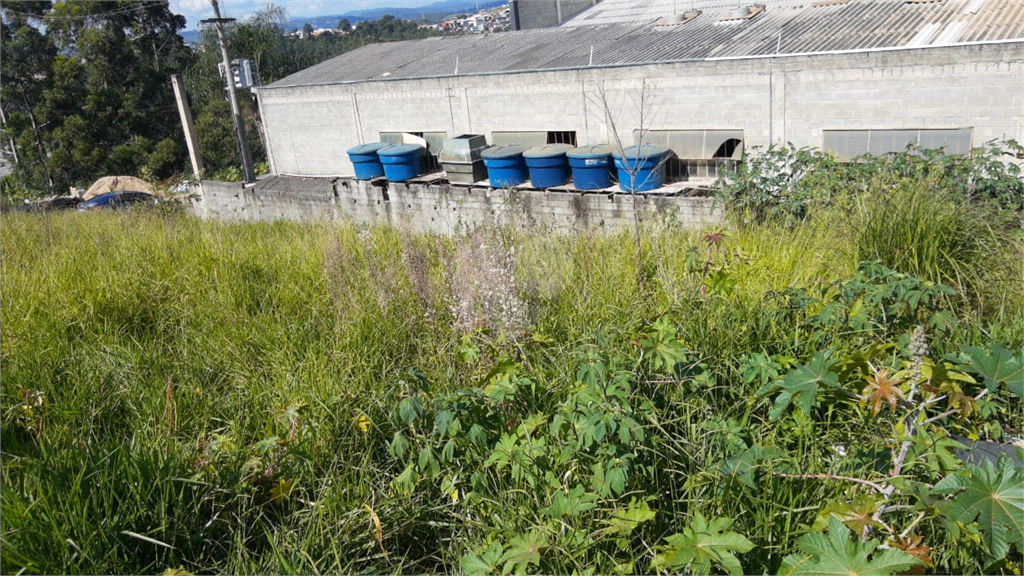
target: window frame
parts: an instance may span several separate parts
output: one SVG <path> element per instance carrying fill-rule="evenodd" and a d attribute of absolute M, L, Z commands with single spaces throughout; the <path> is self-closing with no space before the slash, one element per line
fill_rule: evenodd
<path fill-rule="evenodd" d="M 552 144 L 566 144 L 576 147 L 578 143 L 578 134 L 576 130 L 522 130 L 520 131 L 492 131 L 490 140 L 491 144 L 496 146 L 516 144 L 534 147 Z"/>
<path fill-rule="evenodd" d="M 860 156 L 870 153 L 875 156 L 905 152 L 911 144 L 921 147 L 922 136 L 942 136 L 945 132 L 946 138 L 942 146 L 935 147 L 930 144 L 922 149 L 933 150 L 941 150 L 943 154 L 971 155 L 974 147 L 974 126 L 961 126 L 948 128 L 908 128 L 856 129 L 823 129 L 821 150 L 832 155 L 840 162 L 849 162 Z M 947 143 L 950 139 L 965 136 L 966 140 L 961 140 L 952 144 Z M 896 143 L 906 141 L 901 149 Z M 887 146 L 885 140 L 890 138 L 892 143 Z"/>

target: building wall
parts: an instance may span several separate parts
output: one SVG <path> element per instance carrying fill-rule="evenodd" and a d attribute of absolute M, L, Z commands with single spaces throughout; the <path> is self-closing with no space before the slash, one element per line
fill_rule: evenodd
<path fill-rule="evenodd" d="M 642 126 L 651 129 L 743 129 L 746 147 L 791 142 L 798 146 L 821 147 L 823 129 L 946 128 L 973 127 L 975 144 L 998 138 L 1024 139 L 1024 42 L 836 54 L 730 59 L 635 66 L 372 82 L 291 88 L 262 88 L 259 92 L 274 173 L 316 176 L 346 176 L 355 173 L 344 151 L 357 144 L 376 141 L 382 131 L 446 131 L 451 136 L 467 133 L 490 134 L 494 131 L 576 131 L 579 145 L 614 142 L 632 143 L 633 130 Z"/>
<path fill-rule="evenodd" d="M 519 20 L 519 29 L 523 30 L 552 27 L 556 26 L 582 11 L 596 4 L 596 0 L 515 0 L 518 8 Z"/>
<path fill-rule="evenodd" d="M 211 181 L 202 182 L 202 195 L 194 204 L 194 211 L 199 217 L 236 221 L 258 221 L 291 220 L 300 221 L 333 220 L 364 224 L 387 224 L 406 227 L 414 231 L 450 235 L 472 230 L 485 225 L 533 226 L 566 232 L 596 230 L 618 231 L 635 226 L 634 213 L 642 224 L 658 223 L 686 228 L 699 229 L 720 224 L 722 213 L 714 198 L 631 194 L 616 194 L 529 190 L 510 190 L 413 183 L 388 183 L 385 189 L 365 181 L 341 178 L 333 181 L 333 188 L 325 191 L 298 193 L 283 183 L 280 189 L 256 189 L 239 184 Z"/>

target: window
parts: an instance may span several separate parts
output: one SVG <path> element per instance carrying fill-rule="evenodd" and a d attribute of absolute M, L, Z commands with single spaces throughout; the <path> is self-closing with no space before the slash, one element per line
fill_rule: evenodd
<path fill-rule="evenodd" d="M 492 132 L 492 144 L 497 146 L 515 144 L 529 146 L 543 146 L 549 144 L 565 144 L 577 146 L 576 131 L 503 131 L 501 132 Z"/>
<path fill-rule="evenodd" d="M 447 137 L 447 132 L 380 132 L 380 141 L 385 143 L 398 144 L 402 142 L 402 135 L 407 134 L 422 138 L 426 141 L 426 150 L 423 157 L 423 169 L 424 173 L 430 173 L 438 171 L 441 169 L 437 159 L 437 155 L 441 149 L 444 141 Z"/>
<path fill-rule="evenodd" d="M 576 131 L 554 131 L 556 132 L 548 131 L 546 144 L 567 144 L 573 146 L 577 146 Z"/>
<path fill-rule="evenodd" d="M 824 130 L 822 149 L 835 155 L 838 160 L 846 161 L 863 154 L 881 155 L 889 153 L 906 151 L 909 146 L 914 145 L 924 149 L 942 149 L 945 154 L 970 154 L 972 144 L 973 128 L 958 128 L 956 129 L 916 129 L 894 130 Z"/>
<path fill-rule="evenodd" d="M 705 177 L 716 178 L 723 167 L 734 165 L 736 161 L 742 158 L 744 137 L 742 130 L 651 130 L 643 134 L 643 143 L 648 143 L 666 146 L 675 153 L 676 158 L 669 160 L 666 167 L 666 176 L 669 181 L 685 180 L 691 177 Z M 634 141 L 639 144 L 641 139 L 641 130 L 634 130 Z"/>
<path fill-rule="evenodd" d="M 712 157 L 714 159 L 731 159 L 739 149 L 741 154 L 742 139 L 738 138 L 729 138 L 721 143 Z"/>

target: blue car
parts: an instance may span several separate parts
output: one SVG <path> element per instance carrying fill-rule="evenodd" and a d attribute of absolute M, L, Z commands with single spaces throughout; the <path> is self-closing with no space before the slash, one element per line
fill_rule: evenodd
<path fill-rule="evenodd" d="M 77 209 L 80 212 L 92 210 L 110 209 L 113 210 L 135 207 L 154 206 L 158 203 L 158 199 L 154 196 L 147 193 L 135 191 L 124 191 L 120 192 L 110 192 L 99 195 L 78 204 Z"/>

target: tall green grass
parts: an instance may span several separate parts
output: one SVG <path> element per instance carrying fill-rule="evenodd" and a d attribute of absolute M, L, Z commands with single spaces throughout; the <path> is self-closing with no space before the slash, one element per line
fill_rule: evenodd
<path fill-rule="evenodd" d="M 979 304 L 991 303 L 995 306 L 1005 308 L 1002 291 L 1006 283 L 1021 280 L 1015 269 L 1002 266 L 1002 262 L 1020 255 L 1020 243 L 1008 244 L 1004 239 L 1007 233 L 999 228 L 1007 225 L 992 205 L 965 202 L 959 194 L 934 177 L 917 180 L 902 180 L 891 186 L 877 186 L 867 194 L 857 197 L 847 227 L 854 243 L 854 257 L 859 260 L 876 260 L 891 268 L 958 288 L 960 292 L 977 300 Z"/>
<path fill-rule="evenodd" d="M 575 389 L 576 354 L 587 346 L 635 359 L 638 334 L 664 314 L 676 321 L 681 340 L 710 370 L 703 388 L 657 384 L 661 449 L 641 457 L 657 480 L 650 493 L 630 496 L 657 499 L 660 519 L 624 551 L 639 571 L 650 563 L 649 548 L 685 524 L 692 513 L 732 517 L 758 548 L 743 557 L 748 571 L 775 570 L 822 502 L 845 491 L 845 485 L 772 477 L 758 490 L 720 483 L 712 470 L 728 454 L 708 421 L 735 422 L 760 441 L 792 447 L 806 470 L 832 467 L 829 443 L 858 436 L 839 423 L 818 424 L 813 433 L 766 421 L 767 405 L 737 371 L 743 353 L 786 352 L 794 329 L 770 295 L 790 287 L 819 288 L 852 275 L 859 261 L 870 254 L 898 268 L 940 280 L 965 279 L 961 286 L 1002 308 L 966 303 L 954 343 L 979 343 L 998 333 L 1006 345 L 1021 346 L 1021 285 L 1001 280 L 1021 275 L 1021 260 L 983 256 L 1019 253 L 1020 239 L 993 229 L 982 239 L 978 221 L 957 222 L 957 208 L 929 202 L 903 207 L 875 200 L 858 211 L 854 236 L 832 214 L 795 227 L 726 227 L 712 266 L 730 277 L 732 287 L 710 294 L 703 276 L 711 230 L 644 229 L 639 259 L 634 232 L 565 236 L 543 231 L 487 230 L 458 239 L 412 234 L 395 228 L 293 223 L 226 223 L 141 213 L 2 217 L 0 224 L 0 403 L 3 407 L 0 569 L 6 573 L 155 573 L 179 568 L 196 573 L 458 572 L 460 559 L 503 528 L 527 521 L 495 508 L 489 516 L 470 515 L 435 490 L 398 491 L 393 482 L 402 471 L 387 445 L 402 426 L 396 407 L 418 381 L 439 393 L 475 386 L 500 362 L 513 362 L 536 383 L 527 409 L 548 412 Z M 617 569 L 605 545 L 552 554 L 546 568 L 558 572 Z"/>

